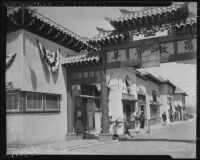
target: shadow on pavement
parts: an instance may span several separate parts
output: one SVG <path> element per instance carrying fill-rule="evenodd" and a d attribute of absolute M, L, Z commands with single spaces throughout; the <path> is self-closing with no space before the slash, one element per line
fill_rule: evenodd
<path fill-rule="evenodd" d="M 126 138 L 120 138 L 119 141 L 160 141 L 175 142 L 179 142 L 192 143 L 196 143 L 196 140 L 191 140 L 177 139 L 140 139 Z"/>

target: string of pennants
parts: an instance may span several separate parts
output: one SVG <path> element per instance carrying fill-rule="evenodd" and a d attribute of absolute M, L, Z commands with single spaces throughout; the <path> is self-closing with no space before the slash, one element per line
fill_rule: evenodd
<path fill-rule="evenodd" d="M 39 47 L 40 52 L 45 63 L 49 71 L 50 71 L 54 72 L 58 70 L 60 61 L 60 49 L 56 50 L 57 51 L 52 51 L 52 52 L 46 49 L 45 48 L 39 41 L 39 40 L 36 39 L 37 42 Z"/>
<path fill-rule="evenodd" d="M 14 60 L 16 56 L 16 53 L 12 53 L 8 55 L 6 55 L 6 68 L 10 66 Z"/>

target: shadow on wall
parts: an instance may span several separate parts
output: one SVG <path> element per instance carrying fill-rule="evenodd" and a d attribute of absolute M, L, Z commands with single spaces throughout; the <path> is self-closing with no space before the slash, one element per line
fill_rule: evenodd
<path fill-rule="evenodd" d="M 60 63 L 58 69 L 54 72 L 52 72 L 52 76 L 54 84 L 57 82 L 59 73 Z"/>
<path fill-rule="evenodd" d="M 8 35 L 10 36 L 7 36 L 6 41 L 8 44 L 13 42 L 18 38 L 19 38 L 21 32 L 13 32 Z"/>
<path fill-rule="evenodd" d="M 67 70 L 65 66 L 62 65 L 58 66 L 62 68 L 62 74 L 64 79 L 64 83 L 66 91 L 67 93 Z"/>
<path fill-rule="evenodd" d="M 43 59 L 42 54 L 39 48 L 38 40 L 36 38 L 36 45 L 38 49 L 40 56 L 40 58 L 42 62 L 42 66 L 45 77 L 47 82 L 49 83 L 50 81 L 50 73 Z M 34 43 L 33 42 L 33 44 L 34 44 Z"/>
<path fill-rule="evenodd" d="M 35 72 L 31 69 L 30 65 L 29 68 L 31 72 L 31 80 L 33 89 L 36 90 L 37 88 L 37 78 Z"/>

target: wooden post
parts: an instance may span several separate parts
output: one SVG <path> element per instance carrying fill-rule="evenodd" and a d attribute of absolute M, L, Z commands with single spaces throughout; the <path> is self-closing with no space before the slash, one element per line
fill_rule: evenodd
<path fill-rule="evenodd" d="M 109 117 L 108 100 L 108 92 L 106 80 L 106 70 L 105 66 L 106 60 L 106 55 L 105 51 L 102 51 L 101 56 L 102 60 L 101 73 L 101 100 L 102 116 L 102 132 L 99 136 L 99 140 L 101 141 L 105 141 L 112 140 L 111 134 L 109 134 L 109 126 L 110 128 L 109 121 Z"/>
<path fill-rule="evenodd" d="M 106 70 L 107 69 L 103 68 L 101 70 L 101 97 L 102 113 L 102 133 L 104 134 L 108 134 L 109 132 L 109 118 L 108 111 L 109 113 L 108 108 L 108 96 L 107 92 L 106 77 Z"/>
<path fill-rule="evenodd" d="M 66 105 L 67 109 L 67 129 L 66 140 L 72 140 L 76 139 L 76 135 L 73 130 L 74 118 L 75 114 L 74 113 L 73 102 L 72 97 L 73 99 L 72 94 L 71 79 L 71 73 L 70 68 L 67 68 L 67 78 L 66 76 L 67 82 L 67 107 Z"/>

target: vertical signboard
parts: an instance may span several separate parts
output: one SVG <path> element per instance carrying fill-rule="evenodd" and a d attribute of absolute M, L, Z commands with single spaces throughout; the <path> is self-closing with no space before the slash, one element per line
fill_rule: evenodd
<path fill-rule="evenodd" d="M 159 67 L 160 65 L 160 55 L 159 44 L 157 43 L 154 44 L 145 49 L 144 50 L 142 53 L 142 65 L 144 68 L 151 67 Z"/>
<path fill-rule="evenodd" d="M 169 56 L 173 54 L 174 54 L 174 42 L 163 42 L 159 44 L 160 56 L 161 60 L 159 61 L 164 62 L 168 62 Z"/>
<path fill-rule="evenodd" d="M 197 50 L 197 40 L 195 39 L 189 39 L 185 40 L 182 40 L 177 42 L 177 52 L 180 53 L 187 53 L 196 52 Z"/>

